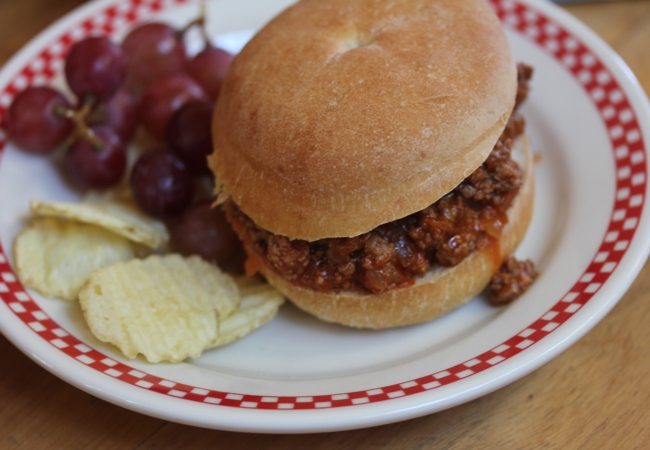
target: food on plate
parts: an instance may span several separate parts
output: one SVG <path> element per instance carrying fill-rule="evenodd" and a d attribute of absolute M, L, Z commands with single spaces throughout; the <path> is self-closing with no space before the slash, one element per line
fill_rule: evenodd
<path fill-rule="evenodd" d="M 66 118 L 59 115 L 55 112 L 58 108 L 71 108 L 70 104 L 63 94 L 52 88 L 44 86 L 30 87 L 19 93 L 13 101 L 7 113 L 5 125 L 9 136 L 18 146 L 27 151 L 34 153 L 49 153 L 66 139 L 72 130 L 72 123 Z"/>
<path fill-rule="evenodd" d="M 492 277 L 490 281 L 490 300 L 493 305 L 501 305 L 510 303 L 521 295 L 531 284 L 537 274 L 533 263 L 530 260 L 520 261 L 509 254 L 505 259 L 500 268 Z"/>
<path fill-rule="evenodd" d="M 228 272 L 239 273 L 243 272 L 243 263 L 245 259 L 245 253 L 237 236 L 228 222 L 222 209 L 212 207 L 211 202 L 206 201 L 193 205 L 181 216 L 172 233 L 172 243 L 174 251 L 186 255 L 197 255 L 208 261 L 216 263 L 219 267 Z"/>
<path fill-rule="evenodd" d="M 104 189 L 115 186 L 123 178 L 127 165 L 127 153 L 123 142 L 114 130 L 107 126 L 101 125 L 96 125 L 89 128 L 93 134 L 95 141 L 101 143 L 97 146 L 93 141 L 81 138 L 75 140 L 68 150 L 64 158 L 64 166 L 70 179 L 78 186 L 91 189 Z"/>
<path fill-rule="evenodd" d="M 273 319 L 283 301 L 281 294 L 267 284 L 247 278 L 235 281 L 211 263 L 216 263 L 228 271 L 241 272 L 245 253 L 221 209 L 211 209 L 211 202 L 202 202 L 212 189 L 206 157 L 212 151 L 211 122 L 214 101 L 233 55 L 213 46 L 205 31 L 205 14 L 179 31 L 163 23 L 144 24 L 128 34 L 121 47 L 102 35 L 87 37 L 72 45 L 66 57 L 65 76 L 69 92 L 49 87 L 28 87 L 18 94 L 10 106 L 6 123 L 9 137 L 22 149 L 35 153 L 52 153 L 74 187 L 84 191 L 81 202 L 31 201 L 32 223 L 15 241 L 17 273 L 24 285 L 47 296 L 80 301 L 91 330 L 102 340 L 116 344 L 129 358 L 141 353 L 150 361 L 178 361 L 199 355 L 204 349 L 226 345 Z M 190 60 L 186 55 L 183 34 L 193 26 L 200 26 L 206 48 Z M 139 124 L 149 131 L 152 138 L 166 138 L 168 148 L 148 149 L 130 145 Z M 153 252 L 168 252 L 169 225 L 174 232 L 175 248 L 191 258 L 170 254 L 139 259 Z M 163 219 L 174 218 L 189 209 L 178 221 L 163 222 L 151 216 Z"/>
<path fill-rule="evenodd" d="M 213 100 L 217 99 L 221 86 L 234 55 L 222 49 L 208 45 L 205 49 L 193 57 L 188 63 L 187 68 L 188 72 L 205 90 Z"/>
<path fill-rule="evenodd" d="M 92 273 L 87 283 L 79 294 L 79 301 L 85 318 L 94 335 L 103 342 L 110 342 L 119 348 L 126 357 L 133 358 L 142 353 L 149 362 L 171 361 L 178 362 L 190 357 L 198 357 L 204 349 L 212 345 L 218 337 L 218 319 L 233 313 L 240 301 L 236 284 L 213 266 L 196 257 L 185 259 L 176 254 L 163 256 L 153 255 L 143 260 L 137 259 L 109 266 Z"/>
<path fill-rule="evenodd" d="M 106 36 L 88 36 L 74 43 L 66 54 L 64 72 L 67 90 L 53 87 L 28 87 L 16 95 L 7 113 L 6 126 L 9 138 L 20 148 L 29 152 L 45 154 L 59 149 L 54 159 L 61 161 L 68 180 L 81 189 L 107 189 L 117 186 L 123 180 L 129 164 L 143 149 L 128 148 L 135 135 L 139 124 L 157 141 L 165 140 L 192 171 L 195 179 L 210 174 L 205 157 L 213 150 L 210 140 L 210 120 L 214 101 L 232 58 L 231 54 L 213 45 L 206 31 L 206 9 L 202 8 L 201 16 L 180 29 L 158 22 L 143 24 L 130 31 L 120 45 Z M 204 49 L 189 59 L 185 46 L 185 34 L 197 26 L 204 40 Z M 150 197 L 170 198 L 165 191 L 166 179 L 157 184 L 134 187 L 136 197 L 144 195 L 142 191 L 147 188 Z M 173 115 L 189 102 L 203 103 L 183 112 L 173 125 L 168 125 Z M 178 215 L 193 201 L 190 194 L 179 199 L 187 203 L 174 209 L 171 215 Z M 181 189 L 175 185 L 173 191 Z"/>
<path fill-rule="evenodd" d="M 127 65 L 127 58 L 120 46 L 114 43 L 108 38 L 104 36 L 94 36 L 82 40 L 75 43 L 68 52 L 65 63 L 65 76 L 68 85 L 75 95 L 84 102 L 90 97 L 97 101 L 103 101 L 111 99 L 121 86 L 126 75 Z"/>
<path fill-rule="evenodd" d="M 159 140 L 164 140 L 167 126 L 173 113 L 186 103 L 192 101 L 209 101 L 209 96 L 195 80 L 186 74 L 177 74 L 155 79 L 147 88 L 141 97 L 139 107 L 140 119 L 143 126 L 153 137 Z"/>
<path fill-rule="evenodd" d="M 135 135 L 138 122 L 137 101 L 134 95 L 123 89 L 119 89 L 108 101 L 98 104 L 93 108 L 88 117 L 88 125 L 105 125 L 114 130 L 124 144 L 126 144 L 132 140 Z"/>
<path fill-rule="evenodd" d="M 250 283 L 251 278 L 245 277 L 236 279 L 240 290 L 241 300 L 237 309 L 219 323 L 219 334 L 216 341 L 211 346 L 211 348 L 223 346 L 228 344 L 246 335 L 274 318 L 278 311 L 280 306 L 284 303 L 284 296 L 274 288 L 264 282 Z M 243 279 L 243 283 L 239 281 Z"/>
<path fill-rule="evenodd" d="M 211 101 L 192 101 L 185 104 L 172 115 L 166 129 L 166 141 L 170 148 L 188 167 L 194 174 L 209 174 L 210 172 L 207 166 L 207 158 L 212 151 L 211 122 L 215 104 Z"/>
<path fill-rule="evenodd" d="M 19 234 L 14 245 L 17 273 L 22 283 L 45 296 L 73 301 L 79 299 L 84 316 L 93 334 L 102 341 L 114 344 L 130 359 L 142 353 L 149 362 L 177 362 L 200 355 L 203 350 L 226 345 L 244 336 L 273 318 L 285 299 L 279 292 L 259 279 L 240 276 L 236 280 L 199 256 L 184 257 L 178 254 L 154 255 L 138 260 L 144 243 L 150 244 L 161 238 L 157 235 L 159 223 L 140 222 L 140 212 L 134 216 L 123 206 L 90 196 L 96 203 L 31 202 L 32 211 L 37 215 L 30 226 Z"/>
<path fill-rule="evenodd" d="M 194 185 L 191 173 L 183 161 L 170 151 L 165 149 L 155 149 L 143 153 L 137 160 L 131 172 L 131 176 L 129 181 L 133 198 L 140 209 L 149 215 L 161 219 L 166 219 L 178 216 L 190 205 L 194 195 Z"/>
<path fill-rule="evenodd" d="M 132 29 L 124 39 L 121 45 L 128 59 L 128 75 L 129 79 L 127 83 L 137 89 L 142 89 L 158 78 L 184 72 L 187 64 L 187 54 L 181 33 L 170 25 L 159 22 L 151 22 Z"/>
<path fill-rule="evenodd" d="M 241 294 L 236 282 L 217 268 L 198 257 L 183 258 L 175 253 L 163 256 L 153 255 L 145 259 L 135 259 L 127 262 L 117 263 L 93 272 L 88 281 L 79 294 L 79 300 L 84 315 L 93 334 L 103 342 L 110 342 L 119 348 L 126 357 L 134 358 L 140 353 L 150 362 L 178 362 L 190 357 L 198 357 L 205 349 L 227 344 L 260 326 L 274 316 L 283 299 L 274 289 L 267 286 L 243 286 Z M 245 302 L 240 310 L 240 300 Z"/>
<path fill-rule="evenodd" d="M 14 247 L 16 272 L 21 282 L 26 286 L 34 289 L 44 296 L 55 297 L 70 301 L 75 301 L 80 290 L 92 271 L 119 261 L 125 261 L 135 257 L 135 251 L 131 242 L 124 238 L 98 226 L 46 217 L 36 219 L 17 236 Z"/>
<path fill-rule="evenodd" d="M 33 214 L 40 216 L 58 217 L 95 225 L 108 230 L 131 241 L 153 249 L 165 249 L 169 240 L 169 234 L 164 223 L 146 216 L 136 209 L 120 203 L 107 201 L 101 202 L 63 202 L 53 201 L 49 202 L 36 200 L 31 200 L 30 209 Z"/>
<path fill-rule="evenodd" d="M 304 0 L 287 9 L 261 30 L 235 58 L 222 87 L 213 122 L 214 152 L 208 161 L 216 177 L 215 192 L 248 252 L 247 271 L 258 271 L 300 308 L 324 320 L 357 327 L 384 328 L 427 321 L 464 303 L 484 289 L 507 255 L 513 252 L 523 237 L 531 217 L 534 192 L 532 158 L 524 132 L 524 119 L 515 109 L 526 95 L 530 68 L 515 65 L 501 23 L 484 0 L 403 0 Z"/>

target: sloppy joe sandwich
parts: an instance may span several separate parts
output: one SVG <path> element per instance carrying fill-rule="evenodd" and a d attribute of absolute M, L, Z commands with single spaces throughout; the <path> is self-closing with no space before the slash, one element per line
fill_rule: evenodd
<path fill-rule="evenodd" d="M 356 327 L 383 328 L 427 321 L 464 303 L 484 289 L 505 259 L 522 240 L 531 217 L 534 191 L 531 155 L 524 134 L 524 120 L 515 109 L 525 97 L 531 69 L 515 64 L 501 24 L 485 0 L 302 0 L 276 17 L 257 34 L 236 57 L 223 84 L 213 122 L 214 152 L 208 161 L 216 177 L 217 203 L 223 203 L 229 219 L 248 252 L 247 271 L 259 271 L 298 307 L 322 319 Z"/>

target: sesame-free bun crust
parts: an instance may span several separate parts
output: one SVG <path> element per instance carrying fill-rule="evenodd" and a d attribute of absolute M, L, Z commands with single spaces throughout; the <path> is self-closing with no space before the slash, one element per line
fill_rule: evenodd
<path fill-rule="evenodd" d="M 487 285 L 491 277 L 500 266 L 502 258 L 514 251 L 524 236 L 532 215 L 534 198 L 533 160 L 528 142 L 524 137 L 517 141 L 517 150 L 522 158 L 520 163 L 524 172 L 524 183 L 508 211 L 508 222 L 504 227 L 497 247 L 487 247 L 472 253 L 457 265 L 450 268 L 440 268 L 430 272 L 420 279 L 411 287 L 396 289 L 378 295 L 363 295 L 345 292 L 339 293 L 326 293 L 315 291 L 293 284 L 277 275 L 270 267 L 266 266 L 261 270 L 269 282 L 301 309 L 325 321 L 335 322 L 354 327 L 379 329 L 423 322 L 430 320 L 464 304 L 482 291 Z"/>
<path fill-rule="evenodd" d="M 486 159 L 504 127 L 515 102 L 516 70 L 502 27 L 485 0 L 302 0 L 276 17 L 251 40 L 233 62 L 222 88 L 213 121 L 214 152 L 209 162 L 216 176 L 219 202 L 230 197 L 260 227 L 277 234 L 311 241 L 327 237 L 351 237 L 425 208 L 455 187 Z"/>

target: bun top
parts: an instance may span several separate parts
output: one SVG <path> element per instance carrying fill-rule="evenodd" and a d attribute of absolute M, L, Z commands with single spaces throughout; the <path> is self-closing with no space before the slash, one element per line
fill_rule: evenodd
<path fill-rule="evenodd" d="M 302 0 L 279 15 L 261 30 L 235 58 L 222 87 L 213 122 L 214 152 L 209 161 L 217 179 L 218 202 L 230 196 L 257 225 L 276 234 L 313 241 L 325 237 L 351 237 L 425 208 L 453 189 L 487 158 L 504 127 L 514 105 L 516 93 L 516 68 L 502 27 L 485 0 Z"/>

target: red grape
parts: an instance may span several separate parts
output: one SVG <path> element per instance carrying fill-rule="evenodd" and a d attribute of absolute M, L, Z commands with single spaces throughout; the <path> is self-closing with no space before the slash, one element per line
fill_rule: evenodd
<path fill-rule="evenodd" d="M 91 95 L 95 100 L 102 101 L 111 98 L 122 84 L 125 76 L 127 63 L 124 53 L 120 47 L 105 37 L 98 36 L 84 39 L 76 43 L 71 49 L 66 58 L 65 67 L 65 74 L 67 82 L 70 88 L 80 99 L 84 100 Z"/>
<path fill-rule="evenodd" d="M 65 156 L 64 162 L 67 173 L 74 182 L 83 188 L 105 189 L 117 184 L 122 178 L 125 172 L 127 160 L 125 147 L 115 132 L 107 126 L 94 126 L 90 128 L 101 145 L 99 149 L 89 139 L 79 136 Z"/>
<path fill-rule="evenodd" d="M 122 44 L 122 48 L 128 57 L 128 73 L 133 82 L 139 89 L 147 87 L 151 82 L 157 78 L 184 72 L 186 67 L 187 59 L 185 47 L 178 32 L 167 24 L 154 22 L 142 25 L 132 30 L 125 38 Z"/>
<path fill-rule="evenodd" d="M 73 123 L 67 118 L 55 112 L 56 108 L 68 109 L 72 106 L 61 93 L 49 87 L 30 87 L 18 94 L 9 108 L 6 119 L 6 125 L 9 136 L 20 147 L 25 150 L 36 153 L 47 153 L 63 142 L 73 129 Z"/>
<path fill-rule="evenodd" d="M 193 196 L 193 182 L 190 172 L 179 158 L 169 151 L 160 149 L 148 151 L 141 155 L 132 170 L 130 182 L 132 194 L 139 207 L 145 212 L 155 217 L 163 219 L 170 218 L 181 214 L 189 205 Z"/>
<path fill-rule="evenodd" d="M 212 208 L 210 202 L 204 202 L 192 206 L 183 214 L 172 234 L 172 239 L 175 250 L 184 255 L 199 255 L 205 260 L 214 262 L 224 269 L 235 269 L 238 262 L 242 263 L 245 256 L 242 244 L 226 219 L 224 212 L 220 207 Z"/>
<path fill-rule="evenodd" d="M 217 98 L 223 81 L 234 56 L 228 52 L 220 48 L 212 47 L 208 47 L 189 61 L 187 68 L 188 73 L 203 87 L 213 100 Z"/>
<path fill-rule="evenodd" d="M 106 102 L 98 104 L 93 110 L 88 118 L 91 125 L 105 125 L 113 129 L 124 143 L 128 143 L 134 136 L 137 126 L 138 117 L 137 110 L 137 102 L 134 96 L 124 89 L 121 89 Z"/>
<path fill-rule="evenodd" d="M 186 103 L 193 100 L 201 100 L 208 101 L 209 99 L 207 95 L 200 86 L 193 79 L 186 75 L 181 74 L 160 78 L 153 82 L 146 90 L 141 99 L 139 108 L 140 120 L 146 130 L 154 137 L 158 139 L 163 140 L 165 136 L 165 131 L 170 118 L 173 113 Z"/>
<path fill-rule="evenodd" d="M 206 157 L 212 153 L 212 146 L 211 125 L 214 106 L 211 101 L 191 101 L 184 105 L 174 113 L 169 121 L 166 132 L 167 142 L 170 147 L 188 166 L 195 174 L 209 173 Z"/>

